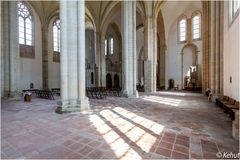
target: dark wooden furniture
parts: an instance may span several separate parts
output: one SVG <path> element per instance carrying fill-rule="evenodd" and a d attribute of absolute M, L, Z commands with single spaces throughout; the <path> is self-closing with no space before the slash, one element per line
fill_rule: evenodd
<path fill-rule="evenodd" d="M 99 87 L 88 87 L 90 88 L 86 88 L 86 93 L 87 97 L 95 99 L 104 99 L 108 96 L 115 97 L 120 97 L 121 95 L 121 88 L 115 88 Z"/>
<path fill-rule="evenodd" d="M 52 91 L 44 90 L 39 90 L 35 92 L 37 96 L 38 97 L 48 99 L 54 100 L 54 95 Z"/>

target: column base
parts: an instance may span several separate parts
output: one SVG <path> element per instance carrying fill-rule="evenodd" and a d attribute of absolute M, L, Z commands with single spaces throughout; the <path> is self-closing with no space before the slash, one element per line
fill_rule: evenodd
<path fill-rule="evenodd" d="M 155 91 L 151 88 L 145 87 L 144 90 L 145 93 L 152 93 L 157 92 Z"/>
<path fill-rule="evenodd" d="M 60 114 L 65 113 L 80 112 L 89 111 L 90 107 L 89 106 L 89 102 L 88 98 L 83 98 L 85 99 L 77 100 L 62 100 L 57 102 L 57 106 L 58 105 L 55 111 Z"/>
<path fill-rule="evenodd" d="M 138 98 L 139 96 L 138 91 L 137 90 L 133 91 L 133 94 L 130 94 L 129 91 L 125 90 L 124 90 L 122 95 L 127 98 Z"/>

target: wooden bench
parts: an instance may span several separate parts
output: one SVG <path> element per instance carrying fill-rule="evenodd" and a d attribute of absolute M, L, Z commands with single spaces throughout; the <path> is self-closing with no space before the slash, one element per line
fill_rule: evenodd
<path fill-rule="evenodd" d="M 238 110 L 239 110 L 239 102 L 235 101 L 235 103 L 233 104 L 224 104 L 224 111 L 225 113 L 229 113 L 230 118 L 233 120 L 235 120 L 235 111 Z"/>
<path fill-rule="evenodd" d="M 225 113 L 229 112 L 228 111 L 228 107 L 226 106 L 233 105 L 235 104 L 235 100 L 231 98 L 230 97 L 228 101 L 224 101 L 221 103 Z"/>
<path fill-rule="evenodd" d="M 229 100 L 229 97 L 228 96 L 224 96 L 218 99 L 216 99 L 216 103 L 219 107 L 223 107 L 223 103 L 226 102 L 230 101 Z"/>

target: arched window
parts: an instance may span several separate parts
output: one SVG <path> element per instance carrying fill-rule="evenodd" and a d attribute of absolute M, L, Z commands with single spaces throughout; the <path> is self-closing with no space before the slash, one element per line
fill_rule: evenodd
<path fill-rule="evenodd" d="M 55 52 L 60 52 L 60 21 L 58 18 L 53 24 L 53 47 Z"/>
<path fill-rule="evenodd" d="M 235 19 L 236 16 L 237 18 L 237 13 L 239 12 L 240 4 L 240 0 L 230 0 L 229 3 L 229 12 L 231 20 L 231 21 Z"/>
<path fill-rule="evenodd" d="M 201 14 L 197 12 L 198 13 L 195 13 L 192 17 L 192 39 L 200 39 L 201 37 Z"/>
<path fill-rule="evenodd" d="M 32 28 L 32 16 L 29 11 L 29 10 L 26 5 L 25 5 L 21 2 L 19 2 L 18 5 L 18 22 L 19 38 L 19 44 L 27 45 L 32 46 L 33 35 L 32 32 L 33 32 Z"/>
<path fill-rule="evenodd" d="M 108 46 L 107 48 L 108 44 L 107 46 L 107 40 L 105 39 L 104 43 L 105 47 L 104 45 L 105 49 L 104 47 L 105 51 L 104 49 L 105 55 L 107 55 L 107 50 Z"/>
<path fill-rule="evenodd" d="M 113 56 L 113 49 L 114 51 L 113 46 L 114 45 L 113 42 L 114 44 L 113 38 L 112 36 L 109 40 L 109 44 L 110 42 L 109 47 L 111 48 L 109 48 L 111 56 L 112 54 Z"/>
<path fill-rule="evenodd" d="M 187 26 L 187 19 L 184 17 L 180 19 L 179 22 L 178 27 L 179 25 L 179 41 L 182 42 L 186 41 Z"/>

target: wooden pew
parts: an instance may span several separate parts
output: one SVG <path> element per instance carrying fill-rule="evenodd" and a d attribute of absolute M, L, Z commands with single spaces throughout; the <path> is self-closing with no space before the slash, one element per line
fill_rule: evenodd
<path fill-rule="evenodd" d="M 234 104 L 225 104 L 224 106 L 227 113 L 229 113 L 230 118 L 233 120 L 235 119 L 235 111 L 238 110 L 239 110 L 239 102 L 236 101 Z"/>
<path fill-rule="evenodd" d="M 223 103 L 226 102 L 230 101 L 229 100 L 229 97 L 228 96 L 224 96 L 221 98 L 216 100 L 216 102 L 218 105 L 218 106 L 222 108 L 223 107 Z M 218 102 L 217 103 L 217 101 L 218 101 Z"/>
<path fill-rule="evenodd" d="M 230 97 L 228 101 L 224 101 L 222 102 L 222 106 L 224 110 L 224 113 L 227 113 L 228 111 L 228 107 L 226 106 L 233 105 L 235 104 L 235 100 L 231 98 Z"/>

